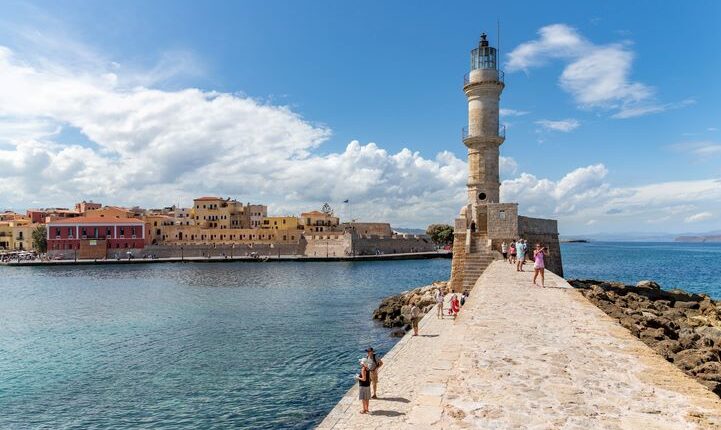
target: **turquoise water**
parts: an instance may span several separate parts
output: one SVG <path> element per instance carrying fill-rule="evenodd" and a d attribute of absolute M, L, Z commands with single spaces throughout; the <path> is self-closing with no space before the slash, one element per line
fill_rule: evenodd
<path fill-rule="evenodd" d="M 721 243 L 639 243 L 617 242 L 593 242 L 585 244 L 580 243 L 562 244 L 564 274 L 567 279 L 577 278 L 603 280 L 614 280 L 632 284 L 645 279 L 655 280 L 665 289 L 679 288 L 698 293 L 705 293 L 716 299 L 721 299 Z"/>
<path fill-rule="evenodd" d="M 175 264 L 73 267 L 0 267 L 0 429 L 181 428 L 308 429 L 318 423 L 352 384 L 358 358 L 369 344 L 385 353 L 396 341 L 369 319 L 380 298 L 449 277 L 450 260 L 376 262 Z M 666 288 L 681 288 L 721 298 L 721 276 L 716 264 L 721 260 L 721 244 L 627 243 L 562 244 L 566 277 L 620 280 L 631 284 L 643 279 L 655 279 Z"/>
<path fill-rule="evenodd" d="M 318 423 L 352 384 L 358 360 L 370 344 L 385 353 L 396 341 L 370 320 L 373 311 L 382 297 L 449 277 L 450 260 L 434 260 L 338 263 L 276 263 L 170 264 L 76 267 L 0 267 L 0 429 L 51 428 L 190 428 L 307 429 Z"/>

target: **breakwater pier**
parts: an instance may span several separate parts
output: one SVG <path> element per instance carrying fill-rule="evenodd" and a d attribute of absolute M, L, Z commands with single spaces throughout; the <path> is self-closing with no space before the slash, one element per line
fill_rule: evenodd
<path fill-rule="evenodd" d="M 721 400 L 713 393 L 669 363 L 590 302 L 564 280 L 550 272 L 546 272 L 546 289 L 531 285 L 532 272 L 518 272 L 509 264 L 499 261 L 491 264 L 479 279 L 457 320 L 438 319 L 432 311 L 421 320 L 419 337 L 407 335 L 384 357 L 385 365 L 379 375 L 378 399 L 370 402 L 371 415 L 361 415 L 356 386 L 346 394 L 320 425 L 318 429 L 438 429 L 489 428 L 585 429 L 594 428 L 621 429 L 721 429 Z"/>

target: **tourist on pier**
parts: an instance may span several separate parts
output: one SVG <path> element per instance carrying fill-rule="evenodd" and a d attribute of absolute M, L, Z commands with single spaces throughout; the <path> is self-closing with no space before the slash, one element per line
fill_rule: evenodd
<path fill-rule="evenodd" d="M 525 263 L 526 247 L 524 242 L 521 238 L 516 244 L 517 261 L 516 266 L 517 271 L 523 271 L 523 264 Z"/>
<path fill-rule="evenodd" d="M 382 360 L 377 355 L 372 347 L 369 347 L 366 351 L 369 362 L 370 379 L 371 383 L 372 393 L 371 399 L 377 399 L 378 370 L 383 364 Z"/>
<path fill-rule="evenodd" d="M 534 255 L 534 271 L 533 284 L 536 285 L 536 279 L 540 273 L 541 279 L 541 287 L 545 287 L 544 282 L 545 256 L 547 252 L 547 248 L 538 242 L 535 246 Z"/>
<path fill-rule="evenodd" d="M 444 288 L 439 288 L 437 292 L 436 292 L 437 314 L 437 318 L 443 319 L 443 311 L 445 296 L 443 289 Z"/>
<path fill-rule="evenodd" d="M 410 314 L 411 324 L 414 332 L 413 336 L 417 336 L 418 334 L 418 329 L 420 317 L 420 310 L 417 306 L 416 304 L 413 304 L 410 310 Z"/>
<path fill-rule="evenodd" d="M 501 250 L 503 257 L 504 261 L 508 259 L 508 246 L 506 242 L 504 240 L 503 243 L 501 245 Z"/>
<path fill-rule="evenodd" d="M 369 412 L 369 401 L 371 396 L 370 385 L 370 373 L 369 368 L 368 358 L 363 358 L 359 360 L 361 367 L 360 373 L 355 376 L 359 383 L 359 400 L 361 400 L 362 405 L 362 409 L 360 413 L 365 414 Z"/>
<path fill-rule="evenodd" d="M 465 303 L 467 298 L 467 291 L 464 290 L 461 295 L 460 301 L 460 305 L 461 307 L 464 306 Z"/>
<path fill-rule="evenodd" d="M 454 320 L 457 318 L 458 313 L 460 309 L 460 302 L 456 294 L 453 294 L 453 295 L 450 302 L 451 310 Z"/>
<path fill-rule="evenodd" d="M 517 253 L 516 246 L 516 240 L 515 240 L 511 242 L 510 247 L 510 252 L 509 263 L 514 264 L 515 264 L 516 260 L 516 251 Z"/>

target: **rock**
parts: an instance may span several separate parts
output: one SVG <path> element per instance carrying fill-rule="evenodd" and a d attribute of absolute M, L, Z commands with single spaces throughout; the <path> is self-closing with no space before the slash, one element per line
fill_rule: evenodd
<path fill-rule="evenodd" d="M 648 344 L 655 345 L 656 341 L 664 339 L 665 335 L 663 328 L 649 328 L 640 332 L 640 339 Z"/>
<path fill-rule="evenodd" d="M 690 327 L 685 327 L 680 330 L 678 334 L 679 338 L 679 343 L 683 349 L 687 349 L 691 348 L 695 345 L 696 341 L 702 337 L 697 333 L 696 333 L 694 329 Z"/>
<path fill-rule="evenodd" d="M 406 333 L 407 332 L 403 329 L 395 329 L 390 332 L 390 336 L 393 337 L 403 337 Z"/>
<path fill-rule="evenodd" d="M 684 301 L 676 301 L 673 305 L 674 308 L 679 309 L 699 309 L 700 306 L 698 302 L 694 302 L 692 301 L 688 302 Z"/>
<path fill-rule="evenodd" d="M 705 326 L 707 327 L 699 327 L 695 329 L 696 333 L 701 336 L 702 339 L 706 339 L 710 340 L 712 346 L 721 347 L 721 328 L 717 327 L 711 327 Z"/>
<path fill-rule="evenodd" d="M 658 291 L 661 289 L 659 284 L 653 281 L 649 280 L 642 280 L 637 283 L 636 286 L 637 289 L 644 289 L 654 291 Z"/>
<path fill-rule="evenodd" d="M 675 354 L 682 350 L 682 347 L 678 341 L 669 339 L 665 339 L 660 341 L 655 344 L 653 348 L 657 352 L 669 361 L 673 361 Z"/>
<path fill-rule="evenodd" d="M 689 371 L 702 365 L 705 363 L 719 361 L 721 357 L 721 350 L 713 348 L 704 348 L 700 349 L 691 349 L 683 350 L 677 353 L 674 358 L 674 363 L 684 371 Z"/>

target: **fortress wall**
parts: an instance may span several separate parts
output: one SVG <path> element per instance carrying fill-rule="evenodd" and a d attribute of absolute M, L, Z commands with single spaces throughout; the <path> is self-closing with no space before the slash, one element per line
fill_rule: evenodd
<path fill-rule="evenodd" d="M 350 255 L 351 251 L 351 234 L 320 234 L 305 235 L 306 245 L 303 255 L 310 257 L 331 257 L 335 256 L 340 257 Z"/>
<path fill-rule="evenodd" d="M 302 246 L 297 244 L 276 244 L 271 248 L 269 244 L 254 244 L 252 247 L 247 244 L 236 244 L 234 247 L 230 245 L 182 245 L 182 252 L 179 245 L 151 245 L 142 250 L 141 255 L 153 255 L 159 258 L 200 257 L 204 257 L 211 256 L 216 257 L 224 255 L 229 256 L 246 256 L 254 252 L 261 256 L 276 255 L 280 252 L 281 255 L 297 255 L 302 254 Z"/>
<path fill-rule="evenodd" d="M 518 216 L 518 232 L 519 236 L 527 240 L 530 246 L 530 249 L 534 249 L 536 243 L 541 243 L 548 247 L 549 253 L 545 258 L 546 268 L 559 276 L 563 277 L 563 273 L 560 244 L 558 236 L 557 221 L 549 219 L 532 218 L 523 216 Z"/>
<path fill-rule="evenodd" d="M 399 237 L 401 236 L 387 237 L 364 236 L 362 237 L 357 237 L 353 239 L 353 249 L 356 255 L 372 255 L 379 251 L 384 254 L 435 251 L 435 246 L 429 238 L 411 237 Z"/>

